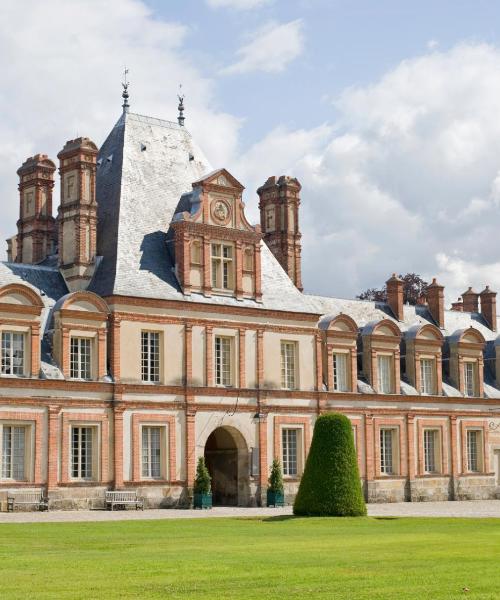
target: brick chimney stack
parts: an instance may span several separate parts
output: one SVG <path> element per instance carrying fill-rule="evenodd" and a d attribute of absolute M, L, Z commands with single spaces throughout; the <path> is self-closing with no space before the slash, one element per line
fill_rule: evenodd
<path fill-rule="evenodd" d="M 462 294 L 463 304 L 463 312 L 479 313 L 479 294 L 474 291 L 470 286 L 467 291 Z"/>
<path fill-rule="evenodd" d="M 491 330 L 495 332 L 497 331 L 496 295 L 496 292 L 491 291 L 487 285 L 484 290 L 480 293 L 481 305 L 481 314 L 488 324 Z"/>
<path fill-rule="evenodd" d="M 460 298 L 458 298 L 456 302 L 453 302 L 451 306 L 451 310 L 459 312 L 463 312 L 463 306 L 462 299 Z"/>
<path fill-rule="evenodd" d="M 403 321 L 403 281 L 394 274 L 386 283 L 387 291 L 387 302 L 394 315 L 399 321 Z"/>
<path fill-rule="evenodd" d="M 434 321 L 440 329 L 444 329 L 445 326 L 444 321 L 444 286 L 438 284 L 435 277 L 427 289 L 427 297 L 429 310 Z"/>
<path fill-rule="evenodd" d="M 263 239 L 299 291 L 303 290 L 301 278 L 301 234 L 299 228 L 299 213 L 301 185 L 297 179 L 287 176 L 276 177 L 272 176 L 257 191 L 260 199 L 259 206 Z"/>

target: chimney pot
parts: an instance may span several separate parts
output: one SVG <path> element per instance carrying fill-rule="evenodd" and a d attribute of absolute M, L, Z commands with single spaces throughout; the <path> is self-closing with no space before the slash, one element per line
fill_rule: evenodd
<path fill-rule="evenodd" d="M 497 330 L 496 298 L 496 293 L 491 290 L 487 285 L 480 295 L 481 301 L 481 314 L 488 324 L 488 325 L 492 331 L 496 332 Z"/>
<path fill-rule="evenodd" d="M 427 293 L 427 299 L 430 313 L 435 322 L 440 329 L 444 329 L 445 325 L 444 318 L 444 286 L 438 284 L 436 278 L 433 278 L 431 285 L 428 286 Z"/>
<path fill-rule="evenodd" d="M 479 313 L 479 294 L 474 291 L 471 286 L 462 294 L 463 302 L 463 312 Z"/>
<path fill-rule="evenodd" d="M 400 321 L 402 321 L 404 317 L 403 304 L 403 281 L 397 277 L 395 272 L 390 279 L 386 282 L 387 292 L 387 302 L 395 317 Z"/>

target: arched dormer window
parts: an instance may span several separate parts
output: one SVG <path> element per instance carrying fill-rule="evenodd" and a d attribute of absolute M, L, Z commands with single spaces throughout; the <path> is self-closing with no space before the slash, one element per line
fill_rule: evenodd
<path fill-rule="evenodd" d="M 421 326 L 416 326 L 408 330 L 405 335 L 406 345 L 406 374 L 410 382 L 416 389 L 418 393 L 425 395 L 441 395 L 442 391 L 442 356 L 443 336 L 440 330 L 434 324 L 429 324 Z"/>
<path fill-rule="evenodd" d="M 0 288 L 0 375 L 8 377 L 37 377 L 40 369 L 40 326 L 41 314 L 44 306 L 40 297 L 32 288 L 22 284 L 10 284 Z"/>
<path fill-rule="evenodd" d="M 385 319 L 381 321 L 370 323 L 362 329 L 363 351 L 363 371 L 370 384 L 378 394 L 400 394 L 400 347 L 401 333 L 399 327 L 392 321 Z"/>
<path fill-rule="evenodd" d="M 63 374 L 67 379 L 86 380 L 102 380 L 107 374 L 106 362 L 107 330 L 107 322 L 109 311 L 106 303 L 99 297 L 91 292 L 83 291 L 78 291 L 66 295 L 57 302 L 54 308 L 54 354 L 61 367 Z"/>
<path fill-rule="evenodd" d="M 485 344 L 485 340 L 481 332 L 471 326 L 469 329 L 455 331 L 449 339 L 450 353 L 450 376 L 453 382 L 463 395 L 469 397 L 482 397 L 484 392 L 483 384 L 484 382 L 484 365 L 483 352 Z"/>
<path fill-rule="evenodd" d="M 337 392 L 357 392 L 357 349 L 356 344 L 358 332 L 358 328 L 354 320 L 347 315 L 340 314 L 334 317 L 326 317 L 320 324 L 320 329 L 322 329 L 325 343 L 324 348 L 325 357 L 323 377 L 330 391 Z"/>

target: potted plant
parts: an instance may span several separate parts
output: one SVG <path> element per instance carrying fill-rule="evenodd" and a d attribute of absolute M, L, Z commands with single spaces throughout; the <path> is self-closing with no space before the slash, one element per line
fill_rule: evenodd
<path fill-rule="evenodd" d="M 194 494 L 193 503 L 193 508 L 207 509 L 212 508 L 211 478 L 205 463 L 204 457 L 199 457 L 197 465 L 196 476 L 193 489 Z"/>
<path fill-rule="evenodd" d="M 272 464 L 271 471 L 268 482 L 269 482 L 269 486 L 267 490 L 267 507 L 273 506 L 275 507 L 280 506 L 284 506 L 284 489 L 282 473 L 280 461 L 278 459 L 274 459 Z"/>

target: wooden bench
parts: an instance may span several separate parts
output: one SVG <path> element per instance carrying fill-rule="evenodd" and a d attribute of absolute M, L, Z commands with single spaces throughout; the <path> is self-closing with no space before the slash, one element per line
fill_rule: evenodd
<path fill-rule="evenodd" d="M 47 510 L 48 512 L 48 499 L 44 496 L 43 491 L 38 491 L 13 492 L 7 496 L 7 508 L 8 512 L 13 512 L 16 506 L 36 506 L 40 511 Z"/>
<path fill-rule="evenodd" d="M 134 505 L 137 511 L 140 508 L 142 511 L 144 508 L 144 504 L 143 500 L 138 497 L 136 492 L 132 491 L 107 491 L 105 499 L 106 510 L 114 510 L 114 507 L 117 506 L 124 508 L 128 505 Z"/>

